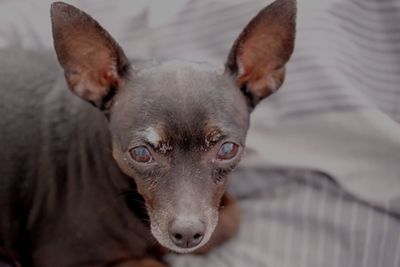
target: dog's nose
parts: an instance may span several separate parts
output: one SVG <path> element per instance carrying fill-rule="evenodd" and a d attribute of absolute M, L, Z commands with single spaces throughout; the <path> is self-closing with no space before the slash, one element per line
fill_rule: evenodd
<path fill-rule="evenodd" d="M 185 220 L 186 221 L 180 220 L 174 220 L 171 224 L 169 230 L 169 234 L 172 241 L 175 245 L 181 248 L 192 248 L 198 245 L 202 240 L 204 236 L 205 228 L 205 224 L 198 220 L 189 220 L 191 221 Z"/>

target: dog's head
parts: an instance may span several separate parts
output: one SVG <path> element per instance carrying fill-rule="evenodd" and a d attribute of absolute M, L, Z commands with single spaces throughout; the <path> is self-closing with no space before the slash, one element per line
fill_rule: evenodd
<path fill-rule="evenodd" d="M 54 43 L 59 61 L 65 71 L 65 76 L 70 89 L 77 95 L 107 113 L 113 144 L 113 155 L 117 163 L 124 172 L 135 180 L 140 194 L 144 197 L 151 222 L 151 230 L 154 236 L 163 246 L 178 252 L 190 252 L 206 243 L 216 227 L 220 202 L 227 185 L 227 176 L 238 163 L 243 153 L 250 113 L 261 100 L 278 90 L 284 80 L 285 64 L 289 59 L 294 47 L 296 5 L 295 0 L 279 0 L 264 9 L 251 21 L 236 41 L 229 55 L 224 73 L 208 65 L 181 61 L 172 61 L 142 66 L 131 66 L 122 49 L 108 33 L 91 17 L 78 9 L 63 3 L 54 3 L 51 8 Z"/>

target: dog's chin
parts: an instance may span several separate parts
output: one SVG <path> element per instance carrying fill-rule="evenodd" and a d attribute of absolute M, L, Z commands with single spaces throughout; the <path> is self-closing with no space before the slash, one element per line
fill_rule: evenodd
<path fill-rule="evenodd" d="M 185 254 L 193 252 L 198 249 L 205 245 L 210 239 L 217 225 L 218 221 L 218 213 L 217 211 L 213 213 L 213 215 L 208 217 L 209 219 L 207 225 L 206 231 L 203 239 L 200 244 L 195 247 L 189 248 L 182 248 L 175 245 L 171 240 L 168 233 L 167 227 L 162 227 L 163 224 L 158 223 L 150 219 L 151 223 L 151 233 L 159 243 L 159 244 L 173 252 L 181 254 Z"/>

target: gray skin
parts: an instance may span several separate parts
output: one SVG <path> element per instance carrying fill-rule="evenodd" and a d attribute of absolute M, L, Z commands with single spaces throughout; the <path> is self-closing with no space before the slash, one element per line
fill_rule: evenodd
<path fill-rule="evenodd" d="M 278 89 L 284 80 L 284 66 L 293 51 L 296 13 L 294 0 L 278 0 L 255 17 L 245 29 L 233 46 L 224 71 L 202 63 L 179 61 L 160 62 L 147 65 L 128 61 L 122 50 L 107 32 L 87 14 L 67 4 L 57 3 L 52 6 L 53 33 L 58 61 L 64 70 L 64 78 L 53 53 L 41 53 L 8 49 L 0 51 L 0 130 L 0 265 L 2 254 L 9 253 L 24 266 L 119 266 L 130 259 L 140 259 L 151 253 L 157 242 L 168 249 L 183 253 L 191 252 L 205 245 L 210 239 L 218 223 L 220 202 L 226 190 L 229 174 L 238 163 L 243 154 L 250 113 L 257 103 Z M 172 233 L 188 231 L 201 233 L 201 240 L 192 246 L 182 245 L 173 240 Z M 146 147 L 152 160 L 146 163 L 136 161 L 131 152 L 137 147 Z M 237 150 L 231 158 L 221 160 L 219 156 L 221 147 L 228 142 L 236 144 Z M 82 100 L 92 103 L 94 107 Z"/>

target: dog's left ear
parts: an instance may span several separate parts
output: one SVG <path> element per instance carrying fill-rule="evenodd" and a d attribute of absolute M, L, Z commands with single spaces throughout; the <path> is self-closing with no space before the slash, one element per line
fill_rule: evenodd
<path fill-rule="evenodd" d="M 113 97 L 117 91 L 122 85 L 129 68 L 129 63 L 122 49 L 111 36 L 108 32 L 101 27 L 94 19 L 87 14 L 73 6 L 60 2 L 56 2 L 51 5 L 51 16 L 54 44 L 58 59 L 65 72 L 65 76 L 70 89 L 77 95 L 96 106 L 102 110 L 109 108 L 112 102 Z"/>
<path fill-rule="evenodd" d="M 284 81 L 285 71 L 285 65 L 292 53 L 294 48 L 296 25 L 296 0 L 277 0 L 262 10 L 247 26 L 237 39 L 228 57 L 226 65 L 226 72 L 233 76 L 238 86 L 247 97 L 250 105 L 253 108 L 262 100 L 278 90 Z"/>

